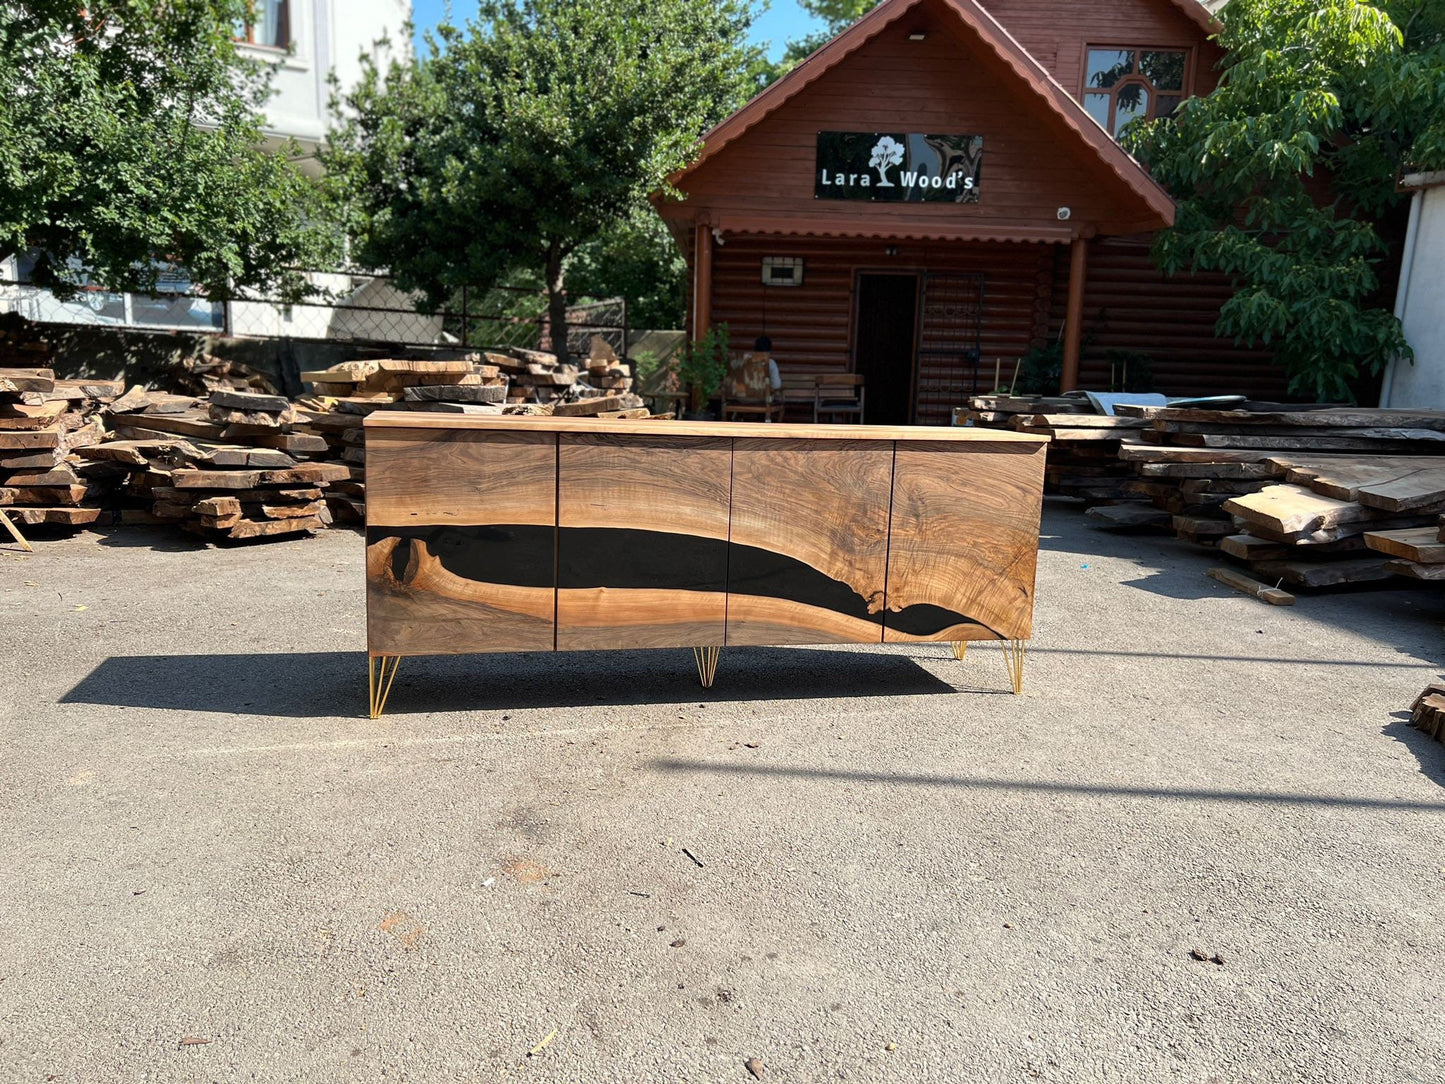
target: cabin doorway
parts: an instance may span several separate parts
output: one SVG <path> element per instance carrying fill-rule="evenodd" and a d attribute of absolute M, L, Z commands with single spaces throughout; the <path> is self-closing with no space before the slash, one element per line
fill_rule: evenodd
<path fill-rule="evenodd" d="M 866 422 L 870 424 L 903 425 L 911 422 L 918 305 L 919 276 L 911 273 L 865 273 L 858 274 L 854 328 L 854 369 L 863 378 L 866 397 Z"/>

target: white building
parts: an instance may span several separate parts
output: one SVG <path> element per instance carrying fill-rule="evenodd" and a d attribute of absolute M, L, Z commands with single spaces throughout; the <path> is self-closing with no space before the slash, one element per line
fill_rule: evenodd
<path fill-rule="evenodd" d="M 1381 406 L 1408 409 L 1445 409 L 1445 171 L 1405 175 L 1400 186 L 1413 191 L 1395 309 L 1414 354 L 1413 363 L 1396 361 L 1386 369 L 1381 394 Z"/>
<path fill-rule="evenodd" d="M 361 78 L 363 53 L 384 68 L 391 58 L 411 55 L 411 44 L 404 27 L 411 16 L 411 0 L 256 0 L 253 23 L 237 29 L 245 54 L 276 65 L 274 95 L 267 108 L 266 132 L 278 141 L 292 137 L 312 151 L 324 140 L 329 122 L 330 74 L 334 69 L 343 94 L 355 86 Z"/>

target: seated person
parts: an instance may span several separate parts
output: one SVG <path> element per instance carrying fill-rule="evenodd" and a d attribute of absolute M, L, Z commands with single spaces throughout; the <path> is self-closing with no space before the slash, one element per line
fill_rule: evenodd
<path fill-rule="evenodd" d="M 729 367 L 727 382 L 727 400 L 734 402 L 770 402 L 782 388 L 782 380 L 776 363 L 771 356 L 771 340 L 766 336 L 760 336 L 755 340 L 753 352 L 735 355 Z"/>

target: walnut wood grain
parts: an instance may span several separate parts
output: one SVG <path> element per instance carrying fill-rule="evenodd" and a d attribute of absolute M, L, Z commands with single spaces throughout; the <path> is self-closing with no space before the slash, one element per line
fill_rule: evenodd
<path fill-rule="evenodd" d="M 558 649 L 722 645 L 725 620 L 731 443 L 728 439 L 597 433 L 560 435 L 558 458 Z"/>
<path fill-rule="evenodd" d="M 453 654 L 554 649 L 554 588 L 477 581 L 449 571 L 423 540 L 391 536 L 378 539 L 367 547 L 368 650 L 371 655 Z"/>
<path fill-rule="evenodd" d="M 813 426 L 805 439 L 790 437 L 781 427 L 711 426 L 704 437 L 656 424 L 637 434 L 603 421 L 584 431 L 552 425 L 369 427 L 368 432 L 368 648 L 374 656 L 530 650 L 1023 638 L 1030 632 L 1044 448 L 1040 441 L 957 440 L 949 430 L 911 431 L 906 439 L 855 438 L 859 427 Z"/>
<path fill-rule="evenodd" d="M 378 411 L 367 416 L 364 422 L 369 441 L 374 433 L 390 429 L 524 432 L 562 434 L 643 437 L 649 439 L 685 437 L 792 439 L 808 441 L 836 439 L 970 444 L 1047 445 L 1048 437 L 972 427 L 786 424 L 777 423 L 707 422 L 479 415 L 429 415 L 400 411 Z"/>
<path fill-rule="evenodd" d="M 416 524 L 555 524 L 556 435 L 522 429 L 472 430 L 453 426 L 447 428 L 367 429 L 367 513 L 370 526 L 404 526 Z"/>
<path fill-rule="evenodd" d="M 890 485 L 893 465 L 892 441 L 760 439 L 734 441 L 731 529 L 733 552 L 728 584 L 727 645 L 758 645 L 796 643 L 880 642 L 886 580 Z M 773 553 L 787 560 L 769 563 L 764 555 Z M 758 556 L 750 560 L 741 547 L 750 547 Z"/>
<path fill-rule="evenodd" d="M 389 430 L 368 439 L 368 646 L 372 654 L 408 655 L 555 649 L 556 437 L 549 434 L 505 431 Z"/>
<path fill-rule="evenodd" d="M 978 626 L 1003 639 L 1028 639 L 1031 627 L 1044 461 L 1044 448 L 961 453 L 957 447 L 942 443 L 899 443 L 896 448 L 889 554 L 884 642 L 976 639 Z M 961 619 L 935 628 L 949 614 Z"/>

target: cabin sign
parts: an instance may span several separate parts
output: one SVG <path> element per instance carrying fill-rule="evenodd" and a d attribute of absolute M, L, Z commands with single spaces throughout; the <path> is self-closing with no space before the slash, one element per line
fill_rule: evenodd
<path fill-rule="evenodd" d="M 910 133 L 871 133 L 818 131 L 815 170 L 815 198 L 888 202 L 943 202 L 970 203 L 979 202 L 979 176 L 983 144 L 983 136 Z"/>

